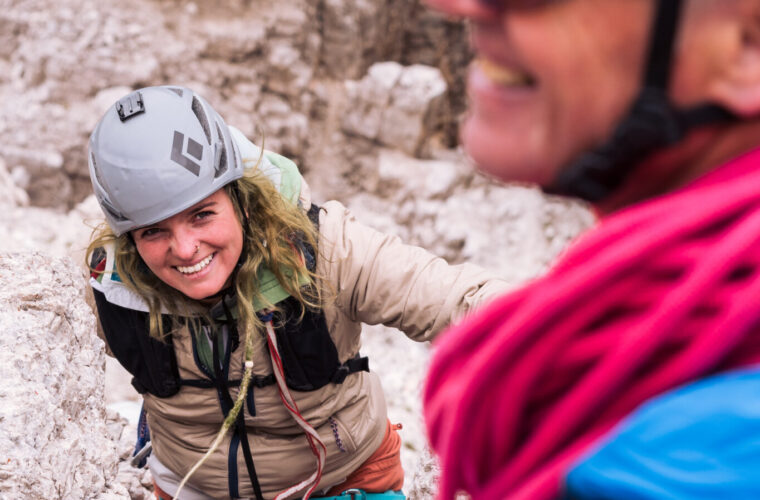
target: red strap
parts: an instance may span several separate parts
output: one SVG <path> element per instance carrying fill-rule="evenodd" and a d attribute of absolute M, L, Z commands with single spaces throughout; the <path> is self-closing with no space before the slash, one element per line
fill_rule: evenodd
<path fill-rule="evenodd" d="M 106 258 L 102 258 L 104 259 L 100 260 L 91 273 L 91 277 L 95 279 L 97 279 L 105 270 L 106 262 Z"/>
<path fill-rule="evenodd" d="M 317 469 L 310 477 L 303 480 L 297 484 L 281 492 L 276 496 L 275 500 L 287 498 L 296 492 L 308 488 L 302 499 L 307 500 L 319 484 L 326 459 L 326 447 L 320 438 L 317 432 L 306 420 L 300 412 L 294 399 L 287 386 L 285 379 L 283 364 L 277 348 L 276 336 L 271 320 L 265 322 L 267 333 L 267 342 L 281 399 L 284 405 L 296 422 L 304 431 L 311 449 L 317 460 Z"/>

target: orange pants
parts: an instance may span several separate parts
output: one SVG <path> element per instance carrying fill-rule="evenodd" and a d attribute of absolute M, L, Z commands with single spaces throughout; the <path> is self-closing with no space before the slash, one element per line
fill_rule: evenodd
<path fill-rule="evenodd" d="M 356 470 L 348 476 L 344 482 L 331 488 L 325 496 L 335 496 L 350 488 L 358 488 L 368 492 L 380 493 L 390 490 L 402 490 L 404 479 L 404 472 L 401 464 L 400 455 L 401 440 L 397 430 L 401 428 L 400 424 L 393 425 L 388 421 L 384 438 L 377 450 Z M 160 489 L 154 481 L 154 492 L 158 500 L 174 500 L 169 494 Z"/>
<path fill-rule="evenodd" d="M 164 491 L 157 485 L 155 481 L 153 483 L 154 489 L 154 493 L 156 497 L 157 500 L 173 500 L 173 497 Z"/>
<path fill-rule="evenodd" d="M 404 480 L 404 473 L 400 458 L 401 440 L 397 430 L 401 428 L 400 424 L 393 425 L 388 421 L 384 438 L 378 449 L 356 470 L 342 483 L 331 488 L 325 496 L 336 496 L 348 489 L 358 488 L 368 492 L 379 493 L 391 490 L 397 491 L 402 489 Z"/>

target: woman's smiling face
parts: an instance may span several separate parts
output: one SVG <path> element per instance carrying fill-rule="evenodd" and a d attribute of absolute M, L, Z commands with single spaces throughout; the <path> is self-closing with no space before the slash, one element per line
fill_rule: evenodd
<path fill-rule="evenodd" d="M 156 224 L 133 230 L 132 234 L 139 254 L 150 270 L 165 283 L 181 292 L 188 297 L 196 300 L 213 296 L 231 283 L 231 277 L 242 251 L 243 237 L 242 226 L 226 190 L 220 189 L 213 194 L 191 207 Z"/>
<path fill-rule="evenodd" d="M 653 4 L 652 0 L 425 0 L 430 4 L 449 14 L 468 19 L 471 25 L 472 44 L 478 57 L 470 69 L 468 82 L 469 114 L 462 128 L 463 143 L 469 153 L 482 169 L 500 178 L 549 184 L 556 176 L 559 168 L 607 137 L 630 103 L 639 85 Z"/>

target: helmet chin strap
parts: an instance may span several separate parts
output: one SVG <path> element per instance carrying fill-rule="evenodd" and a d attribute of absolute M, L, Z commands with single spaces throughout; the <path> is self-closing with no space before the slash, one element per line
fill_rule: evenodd
<path fill-rule="evenodd" d="M 677 110 L 670 103 L 664 91 L 656 88 L 646 87 L 641 90 L 628 114 L 618 125 L 612 136 L 607 142 L 593 150 L 583 154 L 570 164 L 561 170 L 553 185 L 545 190 L 547 193 L 567 195 L 581 198 L 591 202 L 598 202 L 613 193 L 625 180 L 628 175 L 649 155 L 681 141 L 690 130 L 706 125 L 736 119 L 735 115 L 716 105 L 705 105 L 685 110 Z"/>
<path fill-rule="evenodd" d="M 647 69 L 642 88 L 625 116 L 618 124 L 611 137 L 603 145 L 581 155 L 561 170 L 553 185 L 544 190 L 551 194 L 559 194 L 577 197 L 593 202 L 600 201 L 616 190 L 641 161 L 651 154 L 681 141 L 691 129 L 723 121 L 735 120 L 736 116 L 720 106 L 707 104 L 684 110 L 676 109 L 668 99 L 667 93 L 674 42 L 677 30 L 682 0 L 659 0 L 653 24 Z"/>

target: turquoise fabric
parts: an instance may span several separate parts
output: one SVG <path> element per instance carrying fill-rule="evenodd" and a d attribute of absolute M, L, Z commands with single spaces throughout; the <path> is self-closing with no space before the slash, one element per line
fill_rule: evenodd
<path fill-rule="evenodd" d="M 262 149 L 257 146 L 247 139 L 244 134 L 234 127 L 230 127 L 231 134 L 239 149 L 247 168 L 256 167 L 269 178 L 284 198 L 294 204 L 298 204 L 304 182 L 296 164 L 291 160 L 283 156 L 270 151 L 264 150 L 262 155 Z M 272 270 L 264 266 L 260 266 L 257 276 L 260 290 L 265 301 L 255 300 L 254 309 L 259 311 L 270 307 L 290 296 L 280 284 Z M 306 276 L 301 275 L 298 280 L 301 285 L 305 285 L 309 282 Z"/>
<path fill-rule="evenodd" d="M 311 497 L 315 500 L 405 500 L 406 498 L 402 491 L 395 491 L 389 490 L 383 493 L 369 493 L 356 489 L 350 489 L 340 495 L 325 497 Z"/>
<path fill-rule="evenodd" d="M 299 198 L 301 193 L 302 182 L 302 178 L 296 164 L 291 160 L 281 155 L 266 150 L 265 155 L 270 162 L 280 169 L 282 175 L 280 184 L 278 188 L 282 196 L 293 204 L 297 204 Z"/>
<path fill-rule="evenodd" d="M 623 499 L 627 500 L 660 499 L 675 500 L 760 499 L 760 368 L 755 368 L 718 375 L 680 388 L 651 400 L 625 420 L 598 446 L 567 473 L 563 498 L 577 500 Z"/>

